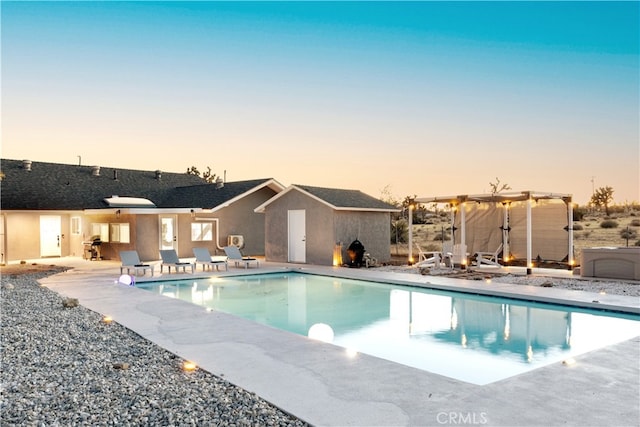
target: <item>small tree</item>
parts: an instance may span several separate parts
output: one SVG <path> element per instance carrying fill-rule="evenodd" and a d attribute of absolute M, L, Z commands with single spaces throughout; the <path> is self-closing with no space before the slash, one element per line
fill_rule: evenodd
<path fill-rule="evenodd" d="M 406 243 L 408 240 L 408 224 L 406 220 L 402 219 L 399 219 L 391 222 L 391 244 Z"/>
<path fill-rule="evenodd" d="M 217 175 L 211 172 L 211 168 L 207 166 L 207 172 L 206 170 L 203 174 L 202 172 L 202 177 L 205 181 L 209 183 L 213 183 L 216 181 Z M 192 175 L 201 176 L 201 172 L 195 166 L 191 166 L 193 167 L 188 168 L 186 173 Z"/>
<path fill-rule="evenodd" d="M 381 191 L 381 195 L 380 200 L 391 205 L 398 207 L 400 206 L 400 202 L 394 196 L 391 191 L 390 185 L 386 185 Z"/>
<path fill-rule="evenodd" d="M 510 190 L 512 188 L 507 184 L 502 184 L 501 186 L 501 183 L 498 177 L 496 177 L 496 181 L 495 183 L 491 182 L 489 183 L 491 190 L 491 194 L 494 195 L 502 191 L 506 190 Z"/>
<path fill-rule="evenodd" d="M 604 187 L 601 187 L 595 190 L 595 191 L 591 198 L 590 203 L 594 206 L 599 208 L 604 207 L 606 215 L 609 216 L 609 206 L 613 201 L 613 195 L 614 191 L 612 187 L 608 186 Z"/>

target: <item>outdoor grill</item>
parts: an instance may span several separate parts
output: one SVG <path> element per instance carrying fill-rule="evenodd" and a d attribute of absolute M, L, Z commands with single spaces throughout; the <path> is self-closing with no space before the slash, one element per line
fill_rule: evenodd
<path fill-rule="evenodd" d="M 91 260 L 102 260 L 101 253 L 101 240 L 99 235 L 91 236 L 90 240 L 83 242 L 84 248 L 84 258 Z"/>

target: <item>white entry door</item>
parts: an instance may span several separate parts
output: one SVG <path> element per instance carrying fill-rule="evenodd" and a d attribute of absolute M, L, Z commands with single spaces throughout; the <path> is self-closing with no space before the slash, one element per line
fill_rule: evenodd
<path fill-rule="evenodd" d="M 288 213 L 288 261 L 295 263 L 306 263 L 306 215 L 305 210 L 290 210 Z"/>
<path fill-rule="evenodd" d="M 61 241 L 62 237 L 61 232 L 61 217 L 54 215 L 42 215 L 40 218 L 40 257 L 57 257 L 61 256 Z"/>
<path fill-rule="evenodd" d="M 177 217 L 174 215 L 167 216 L 160 216 L 160 250 L 168 250 L 177 248 L 177 241 L 178 237 L 177 230 Z"/>

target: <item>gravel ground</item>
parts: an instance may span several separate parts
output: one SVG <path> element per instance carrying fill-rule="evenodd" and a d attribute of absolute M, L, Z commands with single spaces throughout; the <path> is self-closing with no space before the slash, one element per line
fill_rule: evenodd
<path fill-rule="evenodd" d="M 203 370 L 184 372 L 181 368 L 183 360 L 116 323 L 104 324 L 100 315 L 81 306 L 63 308 L 64 297 L 40 286 L 36 280 L 51 273 L 43 272 L 19 275 L 5 275 L 1 278 L 0 351 L 0 426 L 146 425 L 153 426 L 187 426 L 220 425 L 243 426 L 303 426 L 307 424 L 280 410 L 257 396 Z"/>
<path fill-rule="evenodd" d="M 498 274 L 489 272 L 471 272 L 463 273 L 460 271 L 453 271 L 445 269 L 427 271 L 413 266 L 386 266 L 382 267 L 376 267 L 376 269 L 406 273 L 430 275 L 444 277 L 463 278 L 475 280 L 485 280 L 490 278 L 491 282 L 543 287 L 550 287 L 598 293 L 603 292 L 610 294 L 617 295 L 632 296 L 636 297 L 640 296 L 640 283 L 636 282 L 622 281 L 618 281 L 610 279 L 589 279 L 577 277 L 575 278 L 562 278 L 543 276 L 529 275 Z"/>

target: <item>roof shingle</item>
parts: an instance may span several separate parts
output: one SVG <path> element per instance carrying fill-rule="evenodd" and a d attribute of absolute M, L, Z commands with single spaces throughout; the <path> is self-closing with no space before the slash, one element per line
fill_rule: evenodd
<path fill-rule="evenodd" d="M 216 189 L 216 185 L 208 183 L 198 176 L 185 173 L 174 173 L 150 171 L 100 167 L 98 177 L 93 174 L 93 166 L 72 165 L 32 161 L 30 171 L 25 168 L 22 160 L 0 159 L 0 170 L 4 175 L 0 184 L 2 209 L 11 210 L 66 210 L 99 209 L 108 207 L 104 199 L 115 195 L 123 197 L 135 197 L 149 199 L 159 208 L 197 207 L 202 208 L 212 208 L 233 198 L 258 185 L 266 180 L 256 180 L 227 183 L 220 189 Z"/>

